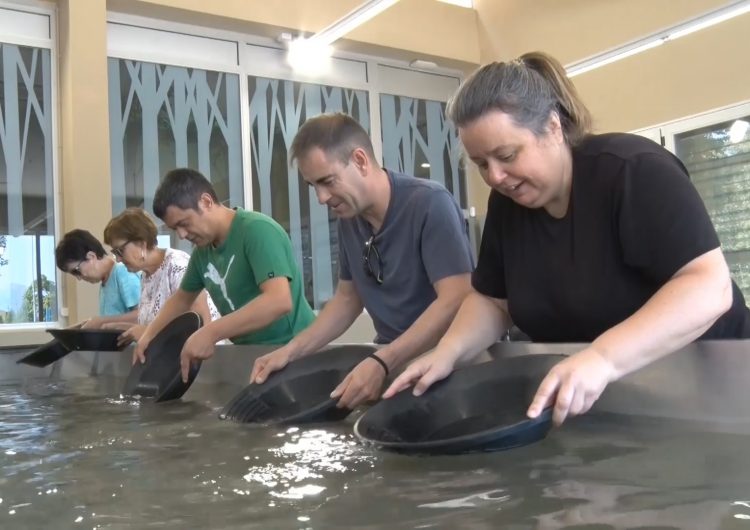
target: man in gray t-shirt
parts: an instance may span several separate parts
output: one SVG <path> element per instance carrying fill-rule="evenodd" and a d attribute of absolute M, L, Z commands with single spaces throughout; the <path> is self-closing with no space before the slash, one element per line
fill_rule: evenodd
<path fill-rule="evenodd" d="M 361 362 L 331 394 L 339 399 L 339 406 L 349 408 L 378 397 L 388 373 L 435 346 L 449 325 L 469 290 L 473 261 L 461 211 L 452 195 L 442 186 L 433 182 L 387 171 L 377 164 L 369 136 L 355 120 L 342 114 L 313 117 L 301 127 L 292 145 L 290 158 L 297 161 L 302 178 L 315 189 L 319 202 L 327 205 L 339 218 L 339 279 L 335 293 L 312 324 L 285 346 L 256 360 L 251 377 L 251 382 L 262 383 L 269 374 L 284 367 L 288 362 L 313 353 L 342 334 L 365 308 L 372 318 L 377 334 L 375 342 L 384 345 L 376 355 Z"/>

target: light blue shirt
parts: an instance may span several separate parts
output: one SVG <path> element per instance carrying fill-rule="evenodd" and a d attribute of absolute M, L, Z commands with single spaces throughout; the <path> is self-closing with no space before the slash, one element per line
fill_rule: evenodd
<path fill-rule="evenodd" d="M 141 286 L 140 283 L 140 276 L 135 273 L 130 273 L 122 263 L 116 263 L 107 281 L 101 285 L 99 295 L 99 312 L 100 316 L 112 316 L 126 313 L 137 307 L 139 303 Z"/>

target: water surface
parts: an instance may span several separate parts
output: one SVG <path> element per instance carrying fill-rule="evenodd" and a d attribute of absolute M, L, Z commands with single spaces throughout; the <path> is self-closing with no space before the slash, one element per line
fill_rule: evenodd
<path fill-rule="evenodd" d="M 538 444 L 505 452 L 445 457 L 406 456 L 382 452 L 357 442 L 351 431 L 352 418 L 343 424 L 285 428 L 254 428 L 217 420 L 217 412 L 235 389 L 195 385 L 183 401 L 157 405 L 122 399 L 117 394 L 124 381 L 100 377 L 54 382 L 43 380 L 0 384 L 0 528 L 123 528 L 396 529 L 456 528 L 483 529 L 750 529 L 750 439 L 746 436 L 702 432 L 689 425 L 621 416 L 590 415 L 571 422 Z"/>

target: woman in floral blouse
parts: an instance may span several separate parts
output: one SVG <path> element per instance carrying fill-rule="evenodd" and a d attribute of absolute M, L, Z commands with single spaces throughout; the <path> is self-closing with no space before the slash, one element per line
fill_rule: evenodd
<path fill-rule="evenodd" d="M 157 246 L 157 228 L 154 222 L 142 208 L 128 208 L 108 222 L 104 232 L 104 242 L 110 246 L 116 259 L 124 264 L 130 272 L 142 272 L 140 302 L 138 308 L 138 323 L 127 330 L 120 336 L 119 343 L 128 343 L 138 339 L 148 323 L 152 321 L 164 303 L 178 288 L 187 267 L 189 256 L 185 251 L 169 248 L 164 249 Z M 218 311 L 205 290 L 198 298 L 192 308 L 206 322 L 219 317 Z"/>

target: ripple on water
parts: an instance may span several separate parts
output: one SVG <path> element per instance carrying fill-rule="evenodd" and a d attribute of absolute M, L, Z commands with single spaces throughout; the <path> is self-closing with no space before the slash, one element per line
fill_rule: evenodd
<path fill-rule="evenodd" d="M 328 426 L 253 429 L 216 419 L 216 406 L 195 390 L 185 402 L 157 405 L 119 397 L 120 382 L 106 385 L 92 377 L 49 385 L 33 384 L 15 388 L 0 385 L 0 528 L 296 528 L 531 528 L 558 529 L 597 524 L 620 528 L 665 526 L 701 530 L 728 529 L 750 524 L 750 501 L 744 500 L 750 488 L 750 444 L 743 438 L 697 436 L 685 444 L 675 444 L 675 435 L 629 425 L 603 427 L 594 419 L 564 426 L 541 443 L 503 453 L 442 457 L 413 457 L 386 453 L 356 443 L 349 423 Z"/>

